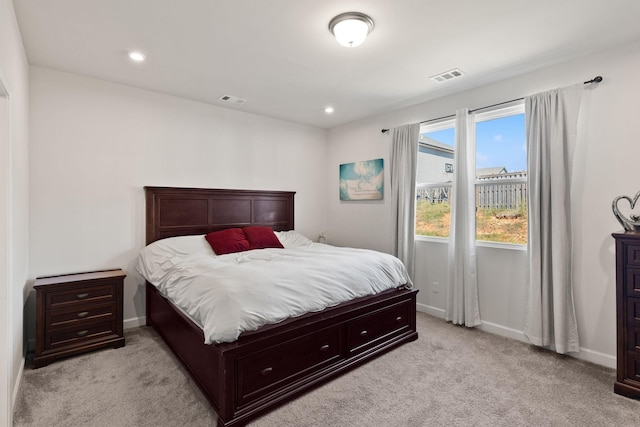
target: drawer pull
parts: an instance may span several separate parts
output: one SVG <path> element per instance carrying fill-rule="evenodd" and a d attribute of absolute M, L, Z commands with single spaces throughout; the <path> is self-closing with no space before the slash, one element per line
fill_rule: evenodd
<path fill-rule="evenodd" d="M 367 336 L 368 332 L 367 330 L 364 330 L 360 332 L 360 336 L 365 337 Z"/>
<path fill-rule="evenodd" d="M 85 312 L 81 312 L 77 313 L 77 317 L 79 318 L 83 318 L 85 317 L 90 313 L 87 311 L 83 311 Z"/>
<path fill-rule="evenodd" d="M 77 298 L 80 299 L 84 299 L 88 297 L 89 295 L 89 293 L 80 293 L 82 294 L 77 294 Z"/>
<path fill-rule="evenodd" d="M 272 367 L 267 367 L 261 371 L 261 374 L 262 376 L 266 376 L 272 373 L 273 369 Z"/>
<path fill-rule="evenodd" d="M 82 337 L 88 334 L 89 331 L 87 330 L 83 330 L 78 332 L 77 333 L 78 336 Z"/>
<path fill-rule="evenodd" d="M 398 322 L 402 321 L 402 316 L 398 316 L 396 319 L 397 322 L 398 320 Z"/>
<path fill-rule="evenodd" d="M 321 346 L 320 350 L 321 352 L 325 352 L 329 350 L 330 346 L 328 344 L 324 344 L 326 345 Z"/>

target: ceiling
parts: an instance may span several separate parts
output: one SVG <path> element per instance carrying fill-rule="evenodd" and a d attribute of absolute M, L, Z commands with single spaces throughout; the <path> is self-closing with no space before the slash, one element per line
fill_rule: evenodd
<path fill-rule="evenodd" d="M 328 129 L 366 117 L 475 87 L 625 42 L 640 39 L 640 0 L 485 0 L 481 1 L 419 0 L 42 0 L 13 0 L 29 63 L 226 107 Z M 376 26 L 364 44 L 354 48 L 340 47 L 328 30 L 328 22 L 337 14 L 349 11 L 363 12 L 372 17 Z M 429 77 L 459 67 L 465 74 L 462 78 L 436 84 Z M 144 63 L 132 63 L 126 53 L 137 48 L 148 56 Z M 247 99 L 243 105 L 228 104 L 218 99 L 225 94 Z M 325 114 L 325 106 L 334 106 L 334 114 Z M 594 76 L 575 76 L 579 80 Z"/>

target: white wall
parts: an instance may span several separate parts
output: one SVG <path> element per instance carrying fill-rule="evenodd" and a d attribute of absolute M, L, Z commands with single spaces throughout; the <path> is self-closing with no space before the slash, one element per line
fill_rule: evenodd
<path fill-rule="evenodd" d="M 296 229 L 312 238 L 326 227 L 326 131 L 308 126 L 272 119 L 40 67 L 30 67 L 30 120 L 31 156 L 30 277 L 119 267 L 126 271 L 124 312 L 125 326 L 135 326 L 144 314 L 143 280 L 134 270 L 135 260 L 144 243 L 144 185 L 219 188 L 286 190 L 296 192 Z"/>
<path fill-rule="evenodd" d="M 579 140 L 575 155 L 572 201 L 574 240 L 574 289 L 581 350 L 579 357 L 615 368 L 616 339 L 614 242 L 610 234 L 621 229 L 611 212 L 611 201 L 619 194 L 633 195 L 640 189 L 636 171 L 640 152 L 636 127 L 638 111 L 635 94 L 640 93 L 640 80 L 636 77 L 640 65 L 640 41 L 565 63 L 454 95 L 333 129 L 329 133 L 328 176 L 328 233 L 334 243 L 367 247 L 391 252 L 390 196 L 378 203 L 340 202 L 337 196 L 337 168 L 340 163 L 382 157 L 388 165 L 390 136 L 380 133 L 381 129 L 448 115 L 463 107 L 476 108 L 587 80 L 601 74 L 605 79 L 600 85 L 589 87 L 584 92 L 579 128 Z M 527 269 L 526 252 L 482 247 L 478 250 L 481 315 L 487 329 L 522 339 L 524 292 Z M 432 282 L 446 283 L 446 244 L 418 240 L 415 281 L 420 291 L 418 298 L 422 308 L 436 314 L 444 309 L 445 287 L 438 293 L 432 291 Z M 388 183 L 388 166 L 385 171 L 385 178 Z"/>
<path fill-rule="evenodd" d="M 23 341 L 23 316 L 24 292 L 27 282 L 28 254 L 28 117 L 28 66 L 13 7 L 11 0 L 0 0 L 0 77 L 5 91 L 9 95 L 4 101 L 4 122 L 8 127 L 3 129 L 4 133 L 0 138 L 0 144 L 4 144 L 0 152 L 0 186 L 0 204 L 2 223 L 0 223 L 0 245 L 4 249 L 0 252 L 4 257 L 0 271 L 0 286 L 3 290 L 4 302 L 0 297 L 0 326 L 6 335 L 0 343 L 0 425 L 12 425 L 12 409 L 20 378 L 20 374 L 24 364 Z"/>
<path fill-rule="evenodd" d="M 0 349 L 0 414 L 5 414 L 9 412 L 8 408 L 11 408 L 11 385 L 9 380 L 11 368 L 11 346 L 4 344 L 9 342 L 11 318 L 9 285 L 10 281 L 9 266 L 9 237 L 10 231 L 9 222 L 10 216 L 9 189 L 11 164 L 9 160 L 11 143 L 10 134 L 10 119 L 9 92 L 6 88 L 8 84 L 4 75 L 0 71 L 0 207 L 0 333 L 0 343 L 4 343 Z M 8 424 L 11 419 L 0 415 L 0 425 Z"/>

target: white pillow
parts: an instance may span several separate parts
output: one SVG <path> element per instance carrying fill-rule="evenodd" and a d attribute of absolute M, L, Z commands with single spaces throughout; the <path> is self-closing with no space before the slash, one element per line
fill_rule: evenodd
<path fill-rule="evenodd" d="M 277 236 L 284 248 L 291 248 L 304 246 L 308 246 L 312 244 L 311 240 L 299 233 L 294 230 L 288 231 L 274 231 L 275 235 Z"/>
<path fill-rule="evenodd" d="M 143 248 L 138 257 L 136 269 L 147 281 L 155 284 L 159 282 L 172 267 L 173 269 L 175 259 L 196 254 L 215 257 L 216 255 L 203 235 L 190 235 L 167 238 L 156 241 Z"/>
<path fill-rule="evenodd" d="M 156 246 L 161 251 L 166 252 L 167 256 L 174 256 L 198 254 L 198 253 L 215 256 L 215 253 L 205 238 L 205 235 L 188 235 L 184 236 L 180 236 L 167 238 L 155 241 L 146 247 Z"/>

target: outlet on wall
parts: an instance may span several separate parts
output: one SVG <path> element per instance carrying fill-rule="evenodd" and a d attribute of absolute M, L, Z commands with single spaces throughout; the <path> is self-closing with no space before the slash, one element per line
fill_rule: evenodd
<path fill-rule="evenodd" d="M 440 286 L 439 282 L 435 282 L 434 280 L 432 287 L 433 292 L 435 293 L 439 293 L 440 291 Z"/>

